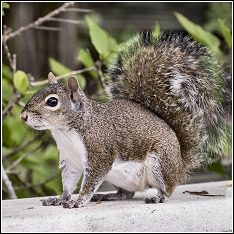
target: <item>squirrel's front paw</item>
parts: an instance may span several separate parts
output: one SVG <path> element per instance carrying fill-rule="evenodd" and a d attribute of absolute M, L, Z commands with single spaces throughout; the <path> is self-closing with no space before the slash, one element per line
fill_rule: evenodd
<path fill-rule="evenodd" d="M 62 205 L 66 200 L 67 199 L 53 197 L 53 198 L 42 199 L 39 201 L 42 201 L 42 205 L 45 206 L 55 206 Z"/>
<path fill-rule="evenodd" d="M 75 208 L 79 208 L 79 205 L 77 201 L 71 200 L 69 201 L 67 201 L 63 203 L 63 208 L 69 208 L 67 209 Z"/>

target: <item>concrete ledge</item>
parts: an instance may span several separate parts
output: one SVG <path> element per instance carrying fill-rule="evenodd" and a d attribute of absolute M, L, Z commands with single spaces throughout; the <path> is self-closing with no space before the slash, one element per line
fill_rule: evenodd
<path fill-rule="evenodd" d="M 9 200 L 2 201 L 2 232 L 232 232 L 232 188 L 226 187 L 227 181 L 216 182 L 178 186 L 172 196 L 167 203 L 159 204 L 145 204 L 143 199 L 146 195 L 155 194 L 155 190 L 151 189 L 143 193 L 137 193 L 131 200 L 123 201 L 94 203 L 90 203 L 85 207 L 78 209 L 64 209 L 60 206 L 54 207 L 45 207 L 41 205 L 40 198 Z M 182 193 L 187 190 L 192 191 L 198 191 L 207 190 L 209 194 L 226 195 L 223 197 L 209 197 L 193 195 L 186 193 Z"/>

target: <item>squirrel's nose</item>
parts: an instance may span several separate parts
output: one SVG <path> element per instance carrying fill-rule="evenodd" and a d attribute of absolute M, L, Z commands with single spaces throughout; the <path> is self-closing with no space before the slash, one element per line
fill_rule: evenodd
<path fill-rule="evenodd" d="M 27 122 L 28 116 L 26 112 L 24 111 L 22 111 L 20 115 L 21 119 L 25 122 Z"/>

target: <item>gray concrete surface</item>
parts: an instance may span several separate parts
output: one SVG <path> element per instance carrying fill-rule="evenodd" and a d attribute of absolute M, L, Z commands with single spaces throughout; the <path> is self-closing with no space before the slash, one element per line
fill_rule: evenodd
<path fill-rule="evenodd" d="M 131 200 L 111 202 L 91 203 L 87 204 L 86 207 L 75 209 L 65 209 L 60 206 L 54 207 L 46 207 L 41 205 L 40 198 L 9 200 L 2 201 L 2 232 L 232 232 L 232 188 L 227 186 L 227 181 L 216 182 L 193 184 L 178 186 L 172 196 L 167 203 L 159 204 L 145 204 L 143 200 L 144 196 L 151 194 L 155 194 L 156 190 L 150 189 L 143 193 L 137 193 Z M 209 197 L 201 196 L 182 193 L 187 190 L 192 191 L 199 191 L 206 190 L 210 194 L 223 195 L 225 196 Z M 73 195 L 73 200 L 76 196 L 77 195 Z"/>

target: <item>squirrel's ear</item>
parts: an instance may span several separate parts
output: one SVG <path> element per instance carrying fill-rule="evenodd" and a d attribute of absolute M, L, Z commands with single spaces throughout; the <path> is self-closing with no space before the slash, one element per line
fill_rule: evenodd
<path fill-rule="evenodd" d="M 49 84 L 53 84 L 58 83 L 57 80 L 52 72 L 51 71 L 48 75 L 48 80 Z"/>
<path fill-rule="evenodd" d="M 80 92 L 81 90 L 79 86 L 79 84 L 76 78 L 77 77 L 70 77 L 67 82 L 66 85 L 67 90 L 69 91 L 71 100 L 74 102 L 78 101 L 79 99 Z"/>
<path fill-rule="evenodd" d="M 78 91 L 79 87 L 78 81 L 77 81 L 76 77 L 70 77 L 67 82 L 67 88 L 73 93 Z"/>

